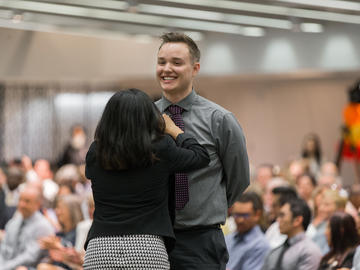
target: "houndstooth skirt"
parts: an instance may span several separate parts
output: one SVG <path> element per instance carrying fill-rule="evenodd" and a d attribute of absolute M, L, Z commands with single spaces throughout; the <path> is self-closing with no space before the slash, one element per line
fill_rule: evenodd
<path fill-rule="evenodd" d="M 98 237 L 90 240 L 86 251 L 84 263 L 84 270 L 101 269 L 118 269 L 129 270 L 133 269 L 142 270 L 154 269 L 159 270 L 166 269 L 166 270 L 170 269 L 167 251 L 162 237 L 153 235 L 124 235 L 120 236 Z"/>

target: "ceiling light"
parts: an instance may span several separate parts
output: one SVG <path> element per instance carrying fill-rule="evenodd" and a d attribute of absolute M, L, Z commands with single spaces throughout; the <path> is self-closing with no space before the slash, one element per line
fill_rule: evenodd
<path fill-rule="evenodd" d="M 313 23 L 301 23 L 300 26 L 300 30 L 303 32 L 315 33 L 319 33 L 323 32 L 323 26 L 321 24 Z"/>
<path fill-rule="evenodd" d="M 244 27 L 243 31 L 243 35 L 246 36 L 256 37 L 260 37 L 265 35 L 265 30 L 263 28 L 257 27 Z"/>
<path fill-rule="evenodd" d="M 212 0 L 156 0 L 157 2 L 166 3 L 176 3 L 194 6 L 208 7 L 215 8 L 219 8 L 231 10 L 244 11 L 258 13 L 277 15 L 295 17 L 330 21 L 356 24 L 360 24 L 360 15 L 355 15 L 345 14 L 333 12 L 321 11 L 286 7 L 253 3 L 249 3 L 237 1 L 219 0 L 216 1 Z"/>
<path fill-rule="evenodd" d="M 278 2 L 284 2 L 289 3 L 298 4 L 315 7 L 319 7 L 330 8 L 346 10 L 353 11 L 360 11 L 360 4 L 358 3 L 348 1 L 330 0 L 323 0 L 319 1 L 309 0 L 275 0 Z"/>

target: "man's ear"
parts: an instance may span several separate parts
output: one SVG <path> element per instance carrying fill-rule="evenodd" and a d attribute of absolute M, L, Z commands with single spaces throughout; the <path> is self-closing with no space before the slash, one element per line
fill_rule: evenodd
<path fill-rule="evenodd" d="M 200 63 L 199 62 L 195 62 L 193 65 L 193 77 L 195 77 L 198 73 L 200 69 Z"/>
<path fill-rule="evenodd" d="M 302 216 L 298 216 L 294 218 L 293 221 L 293 227 L 295 227 L 302 226 L 303 218 Z"/>
<path fill-rule="evenodd" d="M 259 222 L 261 219 L 262 215 L 262 211 L 260 210 L 256 210 L 254 214 L 254 216 L 257 222 Z"/>

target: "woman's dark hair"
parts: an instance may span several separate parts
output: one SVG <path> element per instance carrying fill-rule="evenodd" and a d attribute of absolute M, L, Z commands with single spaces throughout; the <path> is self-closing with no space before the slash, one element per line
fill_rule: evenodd
<path fill-rule="evenodd" d="M 320 165 L 322 156 L 321 146 L 320 141 L 320 139 L 318 135 L 314 133 L 310 133 L 305 137 L 302 152 L 302 157 L 305 158 L 309 158 L 311 155 L 306 148 L 306 143 L 311 140 L 314 141 L 315 147 L 314 152 L 313 154 L 318 164 Z"/>
<path fill-rule="evenodd" d="M 137 89 L 127 89 L 116 93 L 112 96 L 106 105 L 103 113 L 95 132 L 95 140 L 97 144 L 97 158 L 103 168 L 108 169 L 126 169 L 146 167 L 151 165 L 155 159 L 152 149 L 152 143 L 164 135 L 165 123 L 159 111 L 148 95 L 142 91 Z"/>
<path fill-rule="evenodd" d="M 331 258 L 335 256 L 341 258 L 348 249 L 356 247 L 359 243 L 359 235 L 356 228 L 356 224 L 354 218 L 350 215 L 344 212 L 335 212 L 331 217 L 329 221 L 330 230 L 331 238 L 331 244 L 330 251 L 323 257 L 322 262 L 326 262 Z"/>

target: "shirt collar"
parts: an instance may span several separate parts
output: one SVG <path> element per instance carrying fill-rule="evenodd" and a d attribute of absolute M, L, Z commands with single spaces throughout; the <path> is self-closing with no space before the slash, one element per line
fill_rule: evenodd
<path fill-rule="evenodd" d="M 194 89 L 193 89 L 190 94 L 180 101 L 174 104 L 175 105 L 177 105 L 183 108 L 185 111 L 189 111 L 197 96 L 197 94 Z M 172 103 L 167 99 L 163 96 L 162 97 L 162 111 L 165 111 Z"/>
<path fill-rule="evenodd" d="M 236 233 L 234 236 L 235 239 L 239 239 L 239 241 L 242 241 L 247 242 L 253 240 L 255 236 L 256 235 L 261 232 L 259 225 L 254 226 L 254 227 L 244 234 L 242 234 Z"/>
<path fill-rule="evenodd" d="M 294 236 L 288 240 L 290 246 L 291 246 L 304 239 L 305 237 L 305 233 L 303 232 L 300 233 Z"/>

